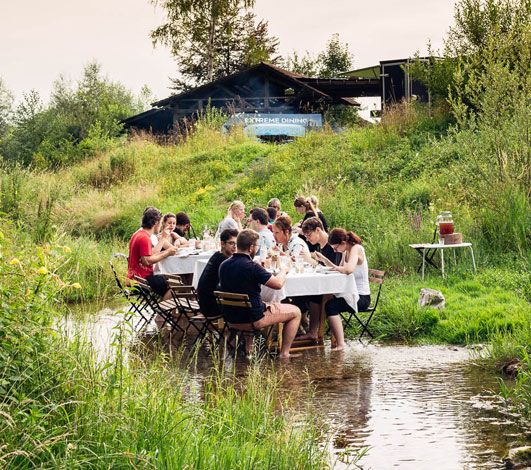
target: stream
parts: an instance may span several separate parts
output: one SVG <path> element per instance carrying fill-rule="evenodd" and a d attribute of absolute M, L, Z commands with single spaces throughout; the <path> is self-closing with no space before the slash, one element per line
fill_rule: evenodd
<path fill-rule="evenodd" d="M 419 346 L 364 344 L 352 339 L 344 352 L 331 352 L 329 347 L 319 350 L 304 351 L 302 357 L 272 366 L 281 375 L 283 390 L 289 394 L 289 401 L 295 409 L 302 408 L 310 396 L 314 410 L 328 427 L 329 446 L 335 462 L 334 469 L 351 468 L 359 451 L 365 452 L 355 468 L 372 469 L 489 469 L 506 468 L 501 460 L 510 448 L 531 443 L 530 425 L 508 412 L 495 392 L 500 389 L 495 375 L 474 363 L 478 354 L 468 348 L 442 345 Z M 99 353 L 106 354 L 112 349 L 111 340 L 114 326 L 123 318 L 107 308 L 88 321 L 68 320 L 67 325 L 83 328 Z M 208 371 L 211 362 L 207 355 L 200 355 L 194 374 L 199 382 Z M 246 367 L 245 359 L 238 366 L 242 371 Z"/>

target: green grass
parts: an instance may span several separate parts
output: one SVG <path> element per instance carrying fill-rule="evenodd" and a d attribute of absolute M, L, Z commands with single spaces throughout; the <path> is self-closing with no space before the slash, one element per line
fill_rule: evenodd
<path fill-rule="evenodd" d="M 386 280 L 383 286 L 380 304 L 372 322 L 373 333 L 383 339 L 413 342 L 465 344 L 475 342 L 487 342 L 501 334 L 511 334 L 529 329 L 531 324 L 531 311 L 528 300 L 529 272 L 512 272 L 507 269 L 484 268 L 477 276 L 464 272 L 452 274 L 446 279 L 434 274 L 422 281 L 419 276 L 393 277 Z M 446 305 L 444 309 L 422 308 L 418 306 L 419 292 L 424 286 L 441 291 L 445 297 Z M 355 334 L 358 328 L 350 333 Z"/>
<path fill-rule="evenodd" d="M 145 361 L 141 350 L 131 350 L 125 341 L 128 325 L 124 321 L 114 332 L 113 349 L 107 358 L 100 358 L 81 333 L 65 335 L 58 326 L 67 310 L 64 304 L 65 291 L 76 291 L 76 283 L 56 273 L 70 262 L 71 253 L 59 244 L 49 244 L 43 247 L 20 247 L 8 222 L 4 221 L 0 239 L 0 297 L 3 311 L 0 321 L 0 467 L 5 468 L 187 468 L 210 469 L 241 468 L 326 468 L 328 464 L 323 429 L 308 410 L 297 415 L 292 414 L 286 404 L 287 397 L 279 392 L 280 377 L 275 373 L 264 373 L 260 363 L 249 366 L 244 376 L 236 376 L 234 369 L 225 368 L 215 359 L 209 376 L 201 381 L 185 368 L 175 366 L 182 351 L 167 355 L 162 351 L 149 362 Z"/>

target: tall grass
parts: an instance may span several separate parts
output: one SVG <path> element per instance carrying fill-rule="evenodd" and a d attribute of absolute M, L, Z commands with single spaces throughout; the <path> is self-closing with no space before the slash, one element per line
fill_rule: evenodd
<path fill-rule="evenodd" d="M 322 440 L 323 436 L 315 421 L 290 414 L 278 389 L 276 374 L 263 374 L 263 369 L 257 365 L 249 367 L 245 375 L 239 376 L 215 362 L 211 374 L 201 382 L 186 370 L 175 367 L 171 357 L 160 353 L 152 362 L 143 361 L 140 355 L 127 348 L 125 341 L 128 325 L 122 322 L 117 329 L 112 354 L 100 358 L 84 337 L 77 333 L 67 335 L 58 328 L 58 317 L 64 308 L 61 292 L 66 289 L 77 290 L 77 285 L 58 275 L 58 269 L 67 264 L 69 252 L 61 245 L 49 245 L 29 253 L 19 249 L 11 234 L 2 232 L 0 247 L 11 259 L 0 262 L 0 296 L 4 310 L 0 322 L 0 464 L 4 468 L 220 468 L 327 468 L 328 458 Z"/>

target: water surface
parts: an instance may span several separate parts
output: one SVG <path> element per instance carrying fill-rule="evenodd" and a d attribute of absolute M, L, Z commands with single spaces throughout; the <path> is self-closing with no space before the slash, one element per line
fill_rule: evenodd
<path fill-rule="evenodd" d="M 466 348 L 447 346 L 365 345 L 353 340 L 344 352 L 332 352 L 327 348 L 323 350 L 305 351 L 302 357 L 293 359 L 287 363 L 274 363 L 273 368 L 282 378 L 283 391 L 289 392 L 291 406 L 296 410 L 304 409 L 310 395 L 313 408 L 329 429 L 329 445 L 334 455 L 336 468 L 346 468 L 359 450 L 368 449 L 358 465 L 364 469 L 490 469 L 503 468 L 502 459 L 508 449 L 531 442 L 530 427 L 508 412 L 495 394 L 499 387 L 495 375 L 475 364 L 474 355 Z M 113 327 L 122 318 L 109 309 L 98 314 L 96 321 L 87 323 L 86 331 L 99 351 L 108 352 L 111 348 Z M 211 364 L 208 357 L 201 354 L 195 378 L 199 383 Z M 244 371 L 246 365 L 244 359 L 238 366 L 239 371 Z"/>

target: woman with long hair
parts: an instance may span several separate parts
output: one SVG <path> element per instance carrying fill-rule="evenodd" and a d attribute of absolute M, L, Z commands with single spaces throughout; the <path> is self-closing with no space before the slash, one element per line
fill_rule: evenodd
<path fill-rule="evenodd" d="M 302 223 L 311 217 L 319 217 L 323 225 L 325 231 L 328 232 L 328 226 L 327 222 L 322 213 L 318 211 L 310 199 L 302 196 L 295 197 L 294 205 L 295 209 L 299 214 L 303 215 L 303 218 L 299 224 L 297 225 L 302 226 Z"/>
<path fill-rule="evenodd" d="M 357 304 L 357 312 L 365 311 L 370 306 L 370 290 L 368 274 L 368 264 L 366 255 L 363 247 L 361 238 L 352 231 L 347 231 L 342 228 L 334 228 L 329 235 L 329 243 L 334 250 L 342 255 L 339 265 L 333 263 L 319 252 L 314 255 L 327 266 L 338 272 L 345 274 L 354 274 L 355 281 L 359 296 Z M 329 321 L 330 329 L 336 340 L 336 350 L 342 350 L 345 345 L 342 321 L 339 315 L 342 312 L 354 312 L 354 309 L 348 304 L 344 298 L 335 297 L 326 303 L 325 307 L 325 311 Z"/>
<path fill-rule="evenodd" d="M 242 221 L 245 215 L 245 206 L 242 201 L 236 200 L 231 203 L 228 209 L 226 217 L 221 221 L 218 227 L 216 234 L 216 238 L 219 239 L 221 234 L 224 230 L 231 229 L 235 229 L 239 232 L 243 229 L 242 225 Z"/>

